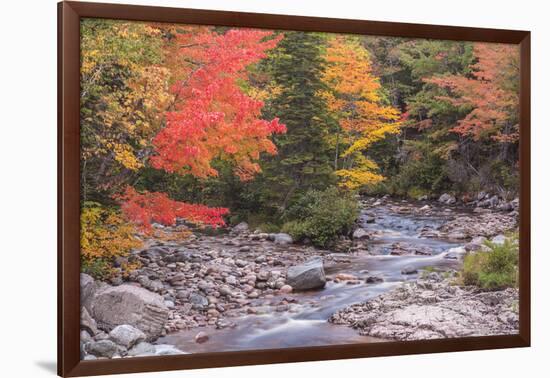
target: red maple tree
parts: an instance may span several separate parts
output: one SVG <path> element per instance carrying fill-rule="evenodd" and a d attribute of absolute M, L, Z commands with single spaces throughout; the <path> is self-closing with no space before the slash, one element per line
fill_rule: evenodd
<path fill-rule="evenodd" d="M 276 154 L 276 147 L 269 138 L 272 134 L 285 132 L 286 128 L 277 119 L 267 121 L 260 118 L 263 102 L 253 99 L 244 93 L 239 84 L 247 79 L 246 67 L 258 61 L 266 56 L 265 51 L 274 48 L 281 37 L 268 39 L 273 32 L 242 29 L 230 30 L 223 34 L 219 34 L 207 28 L 202 28 L 200 32 L 181 33 L 177 35 L 180 59 L 184 61 L 182 69 L 185 73 L 185 79 L 177 81 L 171 88 L 178 100 L 174 111 L 166 112 L 166 127 L 153 139 L 156 155 L 151 158 L 151 166 L 171 173 L 188 174 L 201 178 L 217 175 L 217 171 L 210 165 L 213 159 L 220 158 L 234 163 L 236 174 L 243 180 L 250 180 L 260 169 L 257 160 L 262 152 Z"/>
<path fill-rule="evenodd" d="M 286 128 L 277 118 L 270 121 L 260 119 L 263 103 L 248 96 L 241 87 L 247 79 L 247 67 L 266 57 L 266 51 L 275 47 L 283 36 L 273 37 L 272 32 L 246 29 L 232 29 L 224 33 L 219 33 L 208 27 L 189 27 L 181 30 L 176 36 L 176 55 L 173 59 L 174 75 L 180 78 L 170 87 L 176 101 L 173 110 L 165 112 L 166 126 L 153 138 L 154 154 L 150 160 L 152 167 L 168 172 L 204 178 L 219 174 L 211 165 L 216 158 L 233 163 L 235 174 L 243 181 L 250 179 L 261 170 L 257 161 L 262 153 L 276 154 L 276 147 L 269 138 L 273 133 L 284 133 Z M 230 210 L 223 208 L 214 208 L 171 200 L 165 193 L 151 192 L 139 193 L 129 186 L 123 195 L 118 198 L 122 201 L 122 211 L 128 219 L 141 225 L 145 231 L 150 230 L 151 221 L 172 226 L 179 217 L 194 223 L 216 227 L 225 225 L 223 218 Z"/>

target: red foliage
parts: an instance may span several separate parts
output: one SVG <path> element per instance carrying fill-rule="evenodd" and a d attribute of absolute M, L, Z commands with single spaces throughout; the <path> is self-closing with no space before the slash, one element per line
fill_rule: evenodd
<path fill-rule="evenodd" d="M 181 218 L 193 223 L 200 225 L 209 225 L 213 227 L 224 226 L 225 224 L 223 216 L 229 213 L 228 208 L 212 208 L 202 205 L 186 203 L 172 200 L 165 193 L 151 192 L 138 193 L 133 187 L 127 187 L 125 193 L 117 198 L 122 202 L 121 209 L 125 217 L 132 222 L 140 225 L 145 232 L 150 231 L 152 222 L 170 226 L 175 224 L 177 218 Z"/>
<path fill-rule="evenodd" d="M 256 161 L 262 152 L 276 154 L 276 147 L 268 137 L 275 133 L 284 133 L 287 129 L 276 119 L 269 121 L 259 119 L 263 103 L 253 99 L 245 94 L 239 85 L 247 79 L 246 67 L 258 61 L 266 56 L 265 52 L 275 47 L 282 36 L 271 38 L 273 32 L 244 29 L 232 29 L 221 35 L 208 28 L 193 28 L 177 35 L 178 50 L 176 59 L 179 63 L 179 75 L 185 78 L 174 83 L 171 90 L 177 97 L 177 103 L 174 111 L 166 113 L 166 126 L 155 138 L 153 142 L 157 154 L 151 158 L 152 166 L 172 173 L 191 174 L 196 177 L 216 176 L 217 172 L 211 165 L 212 160 L 216 158 L 232 161 L 235 166 L 235 173 L 243 180 L 251 179 L 261 169 Z"/>

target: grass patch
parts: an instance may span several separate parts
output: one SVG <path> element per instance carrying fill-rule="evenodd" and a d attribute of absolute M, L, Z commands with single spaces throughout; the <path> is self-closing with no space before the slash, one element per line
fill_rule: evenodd
<path fill-rule="evenodd" d="M 518 254 L 517 234 L 510 238 L 506 239 L 505 243 L 501 245 L 489 242 L 485 244 L 492 250 L 489 252 L 481 252 L 469 254 L 465 257 L 464 264 L 461 274 L 462 281 L 464 285 L 474 285 L 483 289 L 492 290 L 503 289 L 509 287 L 514 287 L 517 285 L 518 265 Z"/>

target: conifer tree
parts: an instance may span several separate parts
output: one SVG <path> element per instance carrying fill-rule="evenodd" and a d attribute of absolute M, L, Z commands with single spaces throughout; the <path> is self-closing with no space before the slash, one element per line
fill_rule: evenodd
<path fill-rule="evenodd" d="M 283 211 L 297 196 L 309 189 L 322 189 L 334 182 L 330 147 L 327 142 L 327 136 L 335 122 L 329 115 L 326 102 L 321 94 L 325 87 L 321 79 L 325 64 L 323 56 L 324 37 L 315 33 L 287 32 L 282 40 L 264 64 L 264 69 L 268 71 L 276 89 L 274 94 L 264 107 L 264 118 L 279 118 L 287 127 L 287 133 L 274 137 L 278 153 L 264 164 L 261 184 L 263 188 L 263 202 L 277 206 Z"/>

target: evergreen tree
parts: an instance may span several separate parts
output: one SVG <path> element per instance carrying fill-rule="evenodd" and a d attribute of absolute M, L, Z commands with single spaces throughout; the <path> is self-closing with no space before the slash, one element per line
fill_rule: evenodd
<path fill-rule="evenodd" d="M 271 54 L 269 59 L 265 61 L 263 68 L 273 80 L 274 94 L 266 103 L 264 110 L 264 118 L 277 117 L 287 126 L 287 132 L 274 138 L 279 154 L 266 160 L 262 167 L 263 174 L 258 182 L 262 187 L 261 201 L 264 207 L 273 207 L 280 211 L 284 211 L 288 205 L 309 189 L 323 189 L 335 181 L 331 162 L 332 156 L 327 140 L 327 135 L 336 125 L 334 120 L 329 116 L 326 103 L 321 95 L 324 85 L 321 79 L 325 63 L 323 57 L 324 37 L 318 34 L 298 32 L 287 32 L 278 46 Z"/>

